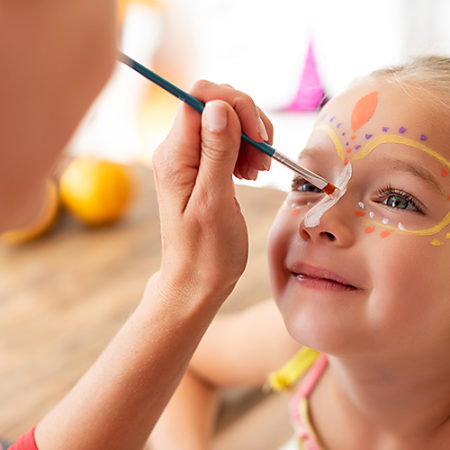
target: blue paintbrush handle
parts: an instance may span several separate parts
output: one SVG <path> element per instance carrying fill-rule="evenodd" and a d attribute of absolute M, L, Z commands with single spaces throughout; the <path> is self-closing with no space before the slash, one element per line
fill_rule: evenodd
<path fill-rule="evenodd" d="M 121 52 L 119 52 L 119 59 L 127 65 L 145 77 L 187 104 L 202 114 L 205 105 L 200 101 L 163 78 L 157 74 Z"/>
<path fill-rule="evenodd" d="M 171 83 L 146 67 L 119 51 L 119 57 L 121 61 L 145 77 L 173 95 L 202 114 L 205 104 L 199 100 Z M 250 138 L 244 133 L 241 134 L 242 139 L 249 143 L 268 155 L 272 157 L 276 150 L 264 142 L 261 143 L 257 142 Z"/>
<path fill-rule="evenodd" d="M 331 194 L 337 188 L 320 176 L 301 166 L 291 159 L 264 142 L 257 142 L 249 138 L 243 131 L 241 134 L 242 139 L 279 162 L 304 178 L 320 189 L 323 189 L 327 194 Z M 202 114 L 205 105 L 201 101 L 177 87 L 157 74 L 126 55 L 119 51 L 119 59 L 124 63 L 145 77 L 187 104 Z"/>

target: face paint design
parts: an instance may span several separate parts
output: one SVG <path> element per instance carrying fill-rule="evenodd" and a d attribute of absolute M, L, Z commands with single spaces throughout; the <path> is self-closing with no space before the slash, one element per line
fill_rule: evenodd
<path fill-rule="evenodd" d="M 351 126 L 353 132 L 357 131 L 361 126 L 368 122 L 373 115 L 375 111 L 378 101 L 378 91 L 374 91 L 369 94 L 359 99 L 354 108 L 351 115 Z M 354 140 L 357 136 L 352 136 Z"/>
<path fill-rule="evenodd" d="M 440 233 L 446 226 L 450 224 L 450 212 L 448 212 L 442 220 L 432 227 L 418 230 L 407 229 L 404 223 L 399 220 L 392 220 L 375 213 L 372 211 L 362 211 L 366 206 L 361 207 L 362 202 L 359 203 L 360 210 L 355 210 L 355 216 L 363 218 L 366 224 L 366 228 L 365 230 L 367 234 L 374 232 L 377 226 L 381 228 L 381 232 L 380 233 L 381 237 L 386 237 L 393 232 L 397 232 L 420 236 L 431 236 Z M 435 238 L 431 242 L 432 245 L 441 245 L 444 243 Z M 446 233 L 446 239 L 450 239 L 450 233 Z"/>
<path fill-rule="evenodd" d="M 340 189 L 335 191 L 334 190 L 333 194 L 325 196 L 322 200 L 315 204 L 306 214 L 304 220 L 304 225 L 309 228 L 318 226 L 320 223 L 321 217 L 342 198 L 346 191 L 348 183 L 351 177 L 352 171 L 351 163 L 345 166 L 345 167 L 334 184 Z"/>
<path fill-rule="evenodd" d="M 363 160 L 382 144 L 401 144 L 422 152 L 434 159 L 434 167 L 437 160 L 441 168 L 437 176 L 446 177 L 450 170 L 450 161 L 427 145 L 428 136 L 422 133 L 415 139 L 407 137 L 408 131 L 407 123 L 395 129 L 389 126 L 382 126 L 380 130 L 373 130 L 361 132 L 361 127 L 369 122 L 375 113 L 378 102 L 378 91 L 373 91 L 356 102 L 351 114 L 351 132 L 348 132 L 340 119 L 334 115 L 328 119 L 327 115 L 323 114 L 314 131 L 324 131 L 333 143 L 338 156 L 346 165 L 351 161 Z M 432 238 L 430 242 L 433 246 L 439 246 L 450 238 L 450 233 L 444 231 L 450 223 L 450 211 L 436 223 L 425 223 L 423 216 L 411 214 L 404 214 L 405 218 L 392 219 L 400 216 L 390 215 L 388 219 L 380 210 L 374 211 L 367 208 L 361 201 L 355 211 L 355 216 L 359 217 L 366 222 L 365 230 L 368 235 L 379 229 L 380 237 L 385 238 L 394 232 L 405 233 L 420 236 L 429 236 L 440 235 Z M 408 194 L 394 190 L 390 193 L 385 193 L 390 202 L 405 202 L 414 203 Z M 446 194 L 450 201 L 450 193 L 446 193 Z"/>

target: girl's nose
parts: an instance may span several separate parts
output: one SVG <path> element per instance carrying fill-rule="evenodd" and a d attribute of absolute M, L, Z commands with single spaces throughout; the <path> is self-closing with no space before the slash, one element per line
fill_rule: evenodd
<path fill-rule="evenodd" d="M 333 206 L 323 214 L 318 225 L 313 227 L 306 227 L 304 217 L 299 224 L 299 233 L 301 238 L 305 241 L 311 241 L 317 243 L 327 243 L 342 247 L 350 247 L 355 241 L 355 235 L 351 220 L 351 215 L 346 206 L 342 203 L 345 199 L 341 199 L 337 204 Z"/>

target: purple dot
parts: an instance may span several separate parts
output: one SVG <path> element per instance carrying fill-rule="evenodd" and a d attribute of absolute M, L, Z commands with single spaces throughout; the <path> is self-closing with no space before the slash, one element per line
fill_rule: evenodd
<path fill-rule="evenodd" d="M 340 128 L 341 124 L 340 122 L 335 126 L 338 128 Z"/>
<path fill-rule="evenodd" d="M 389 127 L 382 127 L 382 131 L 385 132 L 387 132 L 389 129 Z"/>
<path fill-rule="evenodd" d="M 368 139 L 369 139 L 374 135 L 370 134 L 365 134 L 365 138 Z"/>
<path fill-rule="evenodd" d="M 427 140 L 427 135 L 426 137 L 423 133 L 422 135 L 421 133 L 420 140 L 423 141 Z"/>
<path fill-rule="evenodd" d="M 406 127 L 405 129 L 403 126 L 401 126 L 398 131 L 401 135 L 402 134 L 406 131 Z"/>
<path fill-rule="evenodd" d="M 345 146 L 348 146 L 349 144 L 348 140 L 345 144 Z"/>
<path fill-rule="evenodd" d="M 362 145 L 358 145 L 353 148 L 356 150 L 358 150 L 361 146 Z"/>
<path fill-rule="evenodd" d="M 344 132 L 343 131 L 342 136 L 345 136 L 347 134 Z"/>
<path fill-rule="evenodd" d="M 335 117 L 334 115 L 333 117 L 331 117 L 329 121 L 330 121 L 330 123 L 334 121 Z"/>

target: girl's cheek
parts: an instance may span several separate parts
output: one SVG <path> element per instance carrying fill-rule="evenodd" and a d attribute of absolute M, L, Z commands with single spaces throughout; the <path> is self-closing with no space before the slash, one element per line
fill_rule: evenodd
<path fill-rule="evenodd" d="M 272 252 L 277 253 L 280 251 L 281 243 L 291 236 L 297 221 L 292 215 L 294 210 L 288 206 L 285 201 L 280 208 L 272 224 L 269 234 L 268 242 L 269 246 L 269 257 Z"/>
<path fill-rule="evenodd" d="M 278 259 L 283 256 L 283 260 L 289 248 L 290 243 L 294 240 L 299 232 L 299 227 L 306 214 L 311 207 L 310 202 L 305 201 L 301 204 L 297 201 L 293 201 L 291 196 L 288 196 L 281 206 L 274 220 L 268 237 L 269 259 Z"/>
<path fill-rule="evenodd" d="M 298 223 L 291 215 L 289 210 L 284 206 L 282 206 L 275 219 L 271 228 L 268 239 L 268 257 L 270 281 L 275 295 L 281 288 L 281 286 L 285 277 L 285 264 L 286 256 L 296 228 L 295 223 Z"/>
<path fill-rule="evenodd" d="M 271 264 L 273 260 L 277 257 L 279 252 L 280 252 L 280 248 L 279 244 L 281 240 L 281 235 L 282 237 L 284 229 L 283 218 L 282 220 L 283 212 L 281 208 L 276 217 L 269 232 L 268 243 L 268 249 L 269 263 Z"/>

